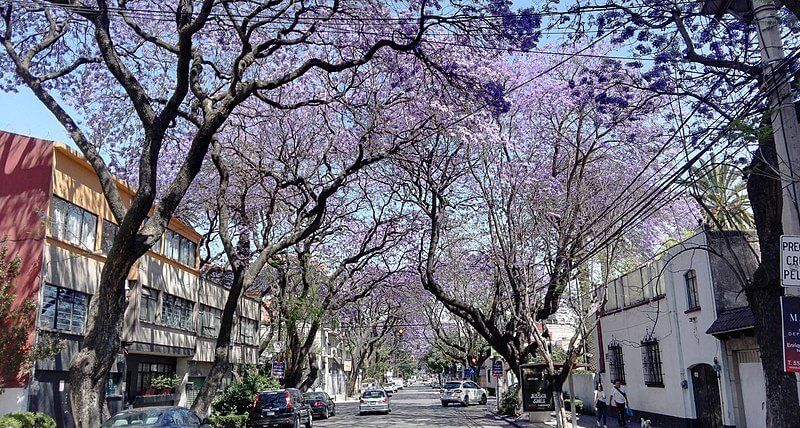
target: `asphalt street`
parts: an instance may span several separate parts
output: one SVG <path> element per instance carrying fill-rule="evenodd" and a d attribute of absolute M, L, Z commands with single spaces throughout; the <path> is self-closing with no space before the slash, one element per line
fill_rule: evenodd
<path fill-rule="evenodd" d="M 336 403 L 336 415 L 327 420 L 314 420 L 314 427 L 335 427 L 339 428 L 352 427 L 379 428 L 392 427 L 455 427 L 478 428 L 511 427 L 512 425 L 492 415 L 489 411 L 493 403 L 485 405 L 472 405 L 468 407 L 453 405 L 442 407 L 437 390 L 421 386 L 412 386 L 396 393 L 391 398 L 391 411 L 389 415 L 378 414 L 358 415 L 358 402 Z"/>

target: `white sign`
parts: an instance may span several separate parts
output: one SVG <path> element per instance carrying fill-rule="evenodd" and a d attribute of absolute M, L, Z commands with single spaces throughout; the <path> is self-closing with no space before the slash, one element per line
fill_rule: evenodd
<path fill-rule="evenodd" d="M 780 245 L 781 271 L 781 283 L 783 287 L 796 286 L 800 286 L 800 236 L 782 235 Z"/>

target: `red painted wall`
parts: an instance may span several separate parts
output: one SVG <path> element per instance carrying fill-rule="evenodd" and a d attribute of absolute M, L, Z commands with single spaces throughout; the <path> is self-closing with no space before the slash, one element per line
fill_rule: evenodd
<path fill-rule="evenodd" d="M 7 237 L 7 245 L 12 256 L 18 256 L 21 260 L 20 274 L 12 285 L 15 289 L 18 303 L 24 299 L 31 298 L 38 302 L 45 230 L 44 222 L 48 213 L 48 209 L 51 192 L 51 181 L 53 165 L 53 145 L 47 141 L 6 132 L 0 130 L 0 238 Z M 33 330 L 29 339 L 33 342 Z"/>

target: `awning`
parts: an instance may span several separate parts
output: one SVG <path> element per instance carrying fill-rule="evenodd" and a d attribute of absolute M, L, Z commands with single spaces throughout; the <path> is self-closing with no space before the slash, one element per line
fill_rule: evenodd
<path fill-rule="evenodd" d="M 754 327 L 754 317 L 749 307 L 741 307 L 723 311 L 707 330 L 705 334 L 710 334 L 715 336 L 724 335 L 728 333 L 751 329 Z"/>

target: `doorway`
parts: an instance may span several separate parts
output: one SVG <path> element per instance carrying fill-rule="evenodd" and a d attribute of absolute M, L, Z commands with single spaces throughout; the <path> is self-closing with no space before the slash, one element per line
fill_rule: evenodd
<path fill-rule="evenodd" d="M 716 372 L 710 364 L 699 364 L 690 368 L 698 426 L 702 428 L 723 428 L 719 385 Z"/>

